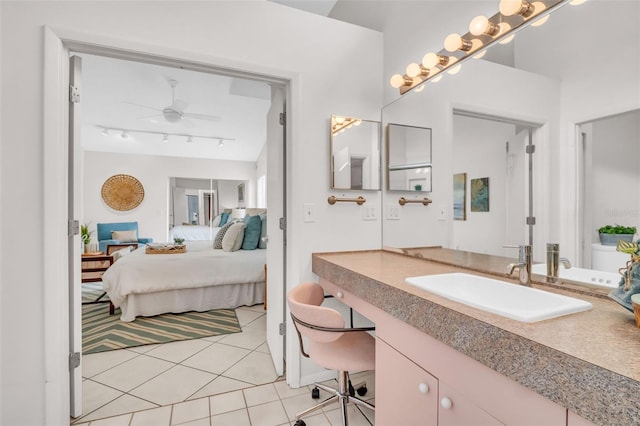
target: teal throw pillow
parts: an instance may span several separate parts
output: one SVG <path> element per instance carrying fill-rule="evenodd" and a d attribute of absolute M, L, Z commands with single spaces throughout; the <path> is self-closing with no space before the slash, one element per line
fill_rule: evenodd
<path fill-rule="evenodd" d="M 227 222 L 230 216 L 230 213 L 226 212 L 221 213 L 221 217 L 220 222 L 218 226 L 220 227 L 224 226 Z"/>
<path fill-rule="evenodd" d="M 260 217 L 256 215 L 257 216 L 246 216 L 244 220 L 245 222 L 245 232 L 242 247 L 243 250 L 255 250 L 258 246 L 260 240 L 262 224 L 262 221 Z"/>

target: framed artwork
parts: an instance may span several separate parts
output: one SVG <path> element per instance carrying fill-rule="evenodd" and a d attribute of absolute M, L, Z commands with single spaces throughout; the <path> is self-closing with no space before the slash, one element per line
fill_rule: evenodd
<path fill-rule="evenodd" d="M 453 220 L 466 220 L 466 173 L 453 174 Z"/>
<path fill-rule="evenodd" d="M 489 177 L 482 178 L 471 179 L 470 192 L 470 196 L 471 212 L 489 212 Z"/>

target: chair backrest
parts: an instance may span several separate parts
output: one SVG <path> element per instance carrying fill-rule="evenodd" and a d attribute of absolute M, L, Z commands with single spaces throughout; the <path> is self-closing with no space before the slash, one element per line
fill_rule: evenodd
<path fill-rule="evenodd" d="M 290 290 L 288 294 L 288 304 L 292 314 L 300 320 L 308 324 L 324 327 L 337 328 L 344 328 L 345 324 L 344 320 L 341 314 L 335 310 L 327 307 L 320 306 L 324 299 L 324 291 L 321 285 L 314 283 L 302 283 Z M 302 335 L 314 341 L 321 342 L 329 342 L 334 341 L 341 337 L 344 333 L 318 330 L 314 330 L 296 322 L 296 327 Z"/>
<path fill-rule="evenodd" d="M 107 223 L 99 223 L 96 225 L 97 231 L 97 235 L 98 241 L 104 240 L 108 240 L 112 239 L 111 232 L 114 231 L 124 231 L 135 230 L 137 236 L 138 228 L 138 221 L 134 222 L 129 222 Z"/>

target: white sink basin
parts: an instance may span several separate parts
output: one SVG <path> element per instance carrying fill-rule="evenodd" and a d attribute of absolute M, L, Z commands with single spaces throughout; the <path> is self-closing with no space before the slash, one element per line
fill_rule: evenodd
<path fill-rule="evenodd" d="M 592 286 L 603 287 L 611 289 L 618 287 L 622 275 L 616 273 L 606 272 L 574 267 L 567 269 L 561 266 L 558 269 L 558 274 L 560 279 L 564 279 L 586 284 Z M 532 274 L 546 275 L 546 263 L 532 265 Z"/>
<path fill-rule="evenodd" d="M 528 323 L 544 320 L 591 309 L 592 305 L 586 301 L 533 288 L 489 278 L 463 273 L 443 274 L 405 278 L 407 283 L 454 301 L 515 320 Z"/>

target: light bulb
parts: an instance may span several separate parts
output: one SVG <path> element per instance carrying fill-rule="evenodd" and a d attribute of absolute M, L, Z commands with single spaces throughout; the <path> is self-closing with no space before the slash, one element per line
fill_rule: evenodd
<path fill-rule="evenodd" d="M 534 7 L 530 3 L 525 0 L 501 0 L 499 6 L 499 10 L 501 14 L 505 16 L 520 15 L 526 18 L 530 16 L 534 11 Z"/>
<path fill-rule="evenodd" d="M 432 73 L 434 68 L 438 65 L 447 65 L 449 61 L 449 56 L 442 56 L 432 52 L 430 52 L 423 56 L 422 64 L 425 68 L 430 69 Z"/>
<path fill-rule="evenodd" d="M 486 55 L 487 51 L 487 49 L 485 49 L 481 51 L 472 57 L 475 59 L 480 59 Z"/>
<path fill-rule="evenodd" d="M 500 29 L 499 25 L 497 25 L 489 21 L 487 17 L 481 15 L 476 17 L 470 22 L 469 29 L 470 33 L 477 36 L 482 35 L 487 35 L 494 36 L 499 33 Z"/>
<path fill-rule="evenodd" d="M 531 24 L 532 27 L 536 27 L 541 26 L 549 20 L 550 15 L 547 15 L 540 19 L 539 19 L 532 23 Z"/>
<path fill-rule="evenodd" d="M 454 52 L 458 50 L 467 51 L 471 49 L 472 43 L 467 40 L 464 40 L 458 33 L 453 33 L 446 37 L 444 42 L 444 46 L 446 50 L 450 52 Z"/>
<path fill-rule="evenodd" d="M 426 85 L 427 84 L 422 84 L 418 86 L 414 89 L 415 92 L 419 92 L 418 93 L 423 91 Z"/>
<path fill-rule="evenodd" d="M 586 2 L 588 0 L 572 0 L 569 4 L 575 6 L 580 5 Z"/>
<path fill-rule="evenodd" d="M 341 124 L 344 122 L 345 118 L 346 117 L 339 116 L 335 116 L 335 119 L 336 123 Z"/>
<path fill-rule="evenodd" d="M 412 78 L 417 76 L 421 74 L 422 71 L 419 64 L 415 63 L 412 63 L 407 66 L 406 71 L 407 76 L 412 77 Z"/>
<path fill-rule="evenodd" d="M 442 79 L 442 75 L 440 75 L 436 77 L 431 80 L 431 82 L 436 83 L 438 82 Z"/>
<path fill-rule="evenodd" d="M 503 44 L 504 45 L 509 43 L 515 38 L 515 34 L 512 34 L 503 39 L 498 42 L 499 44 Z"/>
<path fill-rule="evenodd" d="M 126 131 L 122 131 L 121 136 L 121 138 L 126 139 L 128 138 L 128 132 Z"/>
<path fill-rule="evenodd" d="M 459 64 L 454 67 L 453 67 L 447 71 L 449 74 L 454 75 L 458 73 L 461 69 L 461 64 Z"/>
<path fill-rule="evenodd" d="M 407 81 L 404 76 L 399 74 L 396 74 L 391 77 L 390 82 L 391 86 L 394 88 L 398 88 L 402 86 L 407 85 Z"/>
<path fill-rule="evenodd" d="M 224 140 L 220 139 L 218 145 L 219 147 L 223 147 L 224 145 Z"/>

